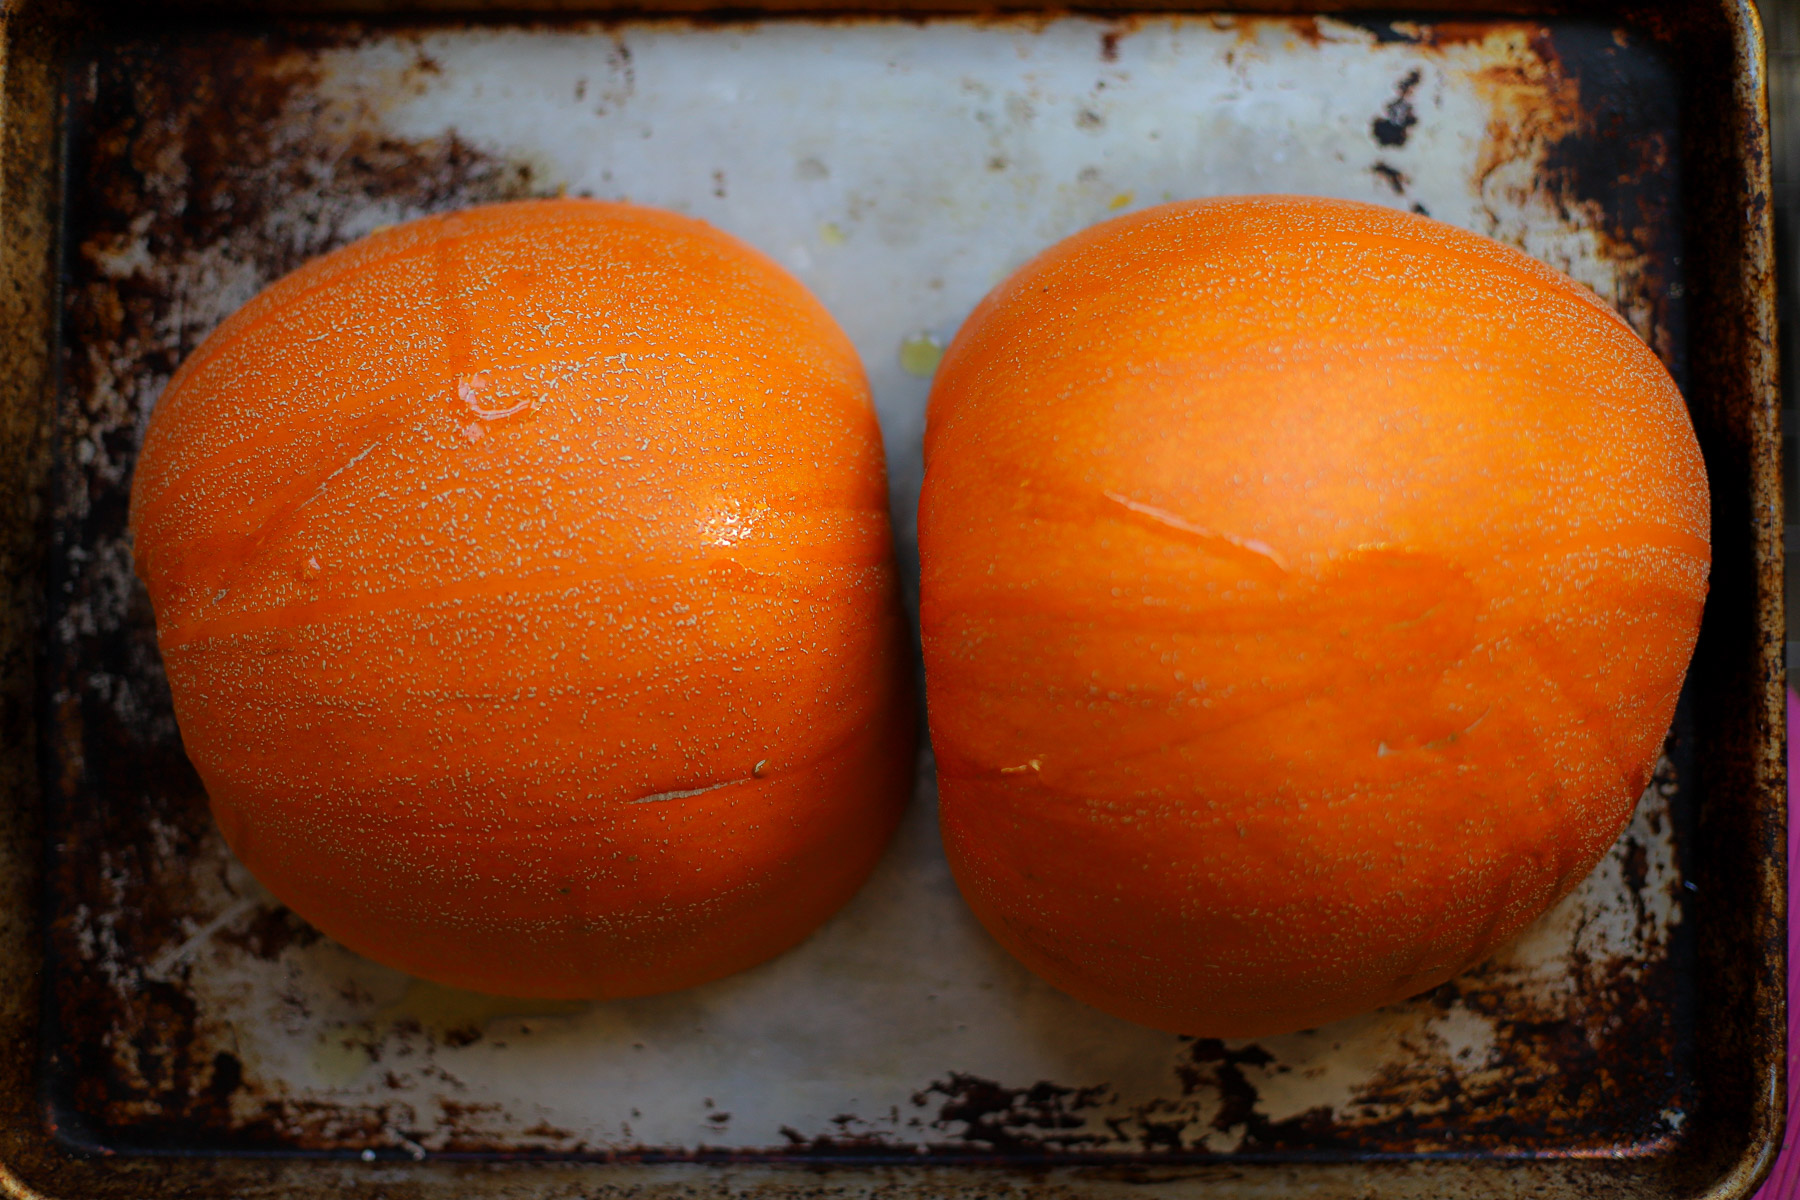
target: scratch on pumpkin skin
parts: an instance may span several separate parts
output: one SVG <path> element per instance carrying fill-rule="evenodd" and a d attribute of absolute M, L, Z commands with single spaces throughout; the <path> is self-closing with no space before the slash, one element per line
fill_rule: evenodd
<path fill-rule="evenodd" d="M 374 439 L 358 453 L 321 480 L 311 495 L 288 513 L 280 514 L 259 531 L 255 540 L 258 544 L 270 533 L 279 531 L 293 514 L 305 508 L 323 496 L 332 481 L 367 457 L 376 449 L 391 439 L 392 431 Z"/>
<path fill-rule="evenodd" d="M 1137 501 L 1116 492 L 1106 491 L 1102 494 L 1112 502 L 1156 522 L 1204 540 L 1218 540 L 1262 557 L 1285 573 L 1291 569 L 1282 555 L 1266 543 L 1259 540 L 1242 538 L 1193 523 L 1169 511 Z"/>
<path fill-rule="evenodd" d="M 457 386 L 458 396 L 479 420 L 488 421 L 499 420 L 529 409 L 535 410 L 543 401 L 541 396 L 525 399 L 505 408 L 495 409 L 484 408 L 480 402 L 480 395 L 491 386 L 491 377 L 486 371 L 468 375 L 459 376 Z"/>
<path fill-rule="evenodd" d="M 635 804 L 654 803 L 691 797 L 739 784 L 754 782 L 761 775 L 753 775 L 690 789 L 677 789 L 655 793 L 640 797 L 629 802 Z"/>
<path fill-rule="evenodd" d="M 1436 750 L 1453 744 L 1476 729 L 1492 711 L 1492 705 L 1488 705 L 1476 718 L 1463 728 L 1433 739 L 1416 742 L 1416 748 L 1424 750 Z M 1403 750 L 1413 748 L 1403 744 L 1398 747 L 1391 747 L 1384 741 L 1380 741 L 1377 748 L 1377 757 L 1385 757 L 1399 753 Z"/>

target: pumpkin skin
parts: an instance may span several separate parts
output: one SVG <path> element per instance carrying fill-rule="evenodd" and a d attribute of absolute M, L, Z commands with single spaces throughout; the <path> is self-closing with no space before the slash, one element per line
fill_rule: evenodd
<path fill-rule="evenodd" d="M 759 963 L 797 943 L 856 892 L 887 843 L 911 786 L 914 721 L 878 427 L 856 353 L 821 305 L 770 259 L 696 220 L 640 207 L 568 199 L 478 208 L 395 227 L 309 263 L 257 296 L 197 349 L 169 384 L 149 424 L 131 495 L 137 570 L 149 589 L 180 730 L 226 840 L 258 879 L 308 921 L 366 956 L 444 984 L 521 997 L 620 997 L 685 988 Z"/>
<path fill-rule="evenodd" d="M 1479 962 L 1576 885 L 1617 837 L 1649 779 L 1696 639 L 1710 565 L 1708 492 L 1700 452 L 1681 396 L 1652 352 L 1592 293 L 1519 252 L 1427 219 L 1358 204 L 1282 196 L 1168 204 L 1102 224 L 1050 248 L 988 295 L 962 328 L 939 367 L 930 400 L 920 521 L 923 650 L 945 846 L 964 896 L 991 933 L 1033 971 L 1082 1000 L 1129 1020 L 1189 1035 L 1250 1037 L 1316 1026 L 1422 992 Z"/>

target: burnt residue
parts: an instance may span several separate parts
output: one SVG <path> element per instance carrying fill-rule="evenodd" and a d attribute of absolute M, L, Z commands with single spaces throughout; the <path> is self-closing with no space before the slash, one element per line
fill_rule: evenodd
<path fill-rule="evenodd" d="M 1548 204 L 1559 222 L 1592 230 L 1617 279 L 1616 294 L 1605 296 L 1661 356 L 1679 385 L 1686 383 L 1685 286 L 1682 259 L 1681 167 L 1678 148 L 1681 89 L 1677 73 L 1662 51 L 1612 27 L 1580 21 L 1523 26 L 1526 51 L 1492 63 L 1477 76 L 1496 112 L 1478 163 L 1474 185 L 1481 196 L 1530 194 Z M 1495 214 L 1488 232 L 1508 242 L 1524 237 Z"/>
<path fill-rule="evenodd" d="M 1370 17 L 1349 13 L 1336 18 L 1345 24 L 1368 33 L 1376 45 L 1403 44 L 1439 49 L 1483 42 L 1491 38 L 1497 26 L 1494 21 L 1434 20 L 1429 22 Z"/>
<path fill-rule="evenodd" d="M 1378 162 L 1370 168 L 1371 172 L 1388 185 L 1396 196 L 1403 195 L 1411 181 L 1406 174 L 1390 164 L 1383 162 Z"/>
<path fill-rule="evenodd" d="M 316 94 L 318 52 L 358 33 L 295 27 L 287 32 L 126 35 L 95 48 L 68 73 L 69 132 L 62 366 L 43 714 L 49 786 L 47 1096 L 55 1125 L 71 1142 L 160 1148 L 199 1144 L 254 1149 L 290 1145 L 294 1120 L 232 1054 L 229 1014 L 201 1011 L 186 985 L 191 940 L 221 911 L 240 914 L 210 931 L 211 942 L 267 959 L 319 936 L 286 909 L 245 892 L 209 819 L 203 790 L 183 752 L 155 645 L 152 612 L 131 567 L 127 526 L 131 469 L 148 409 L 179 362 L 235 303 L 305 260 L 367 231 L 345 225 L 377 196 L 399 217 L 534 192 L 531 169 L 485 156 L 452 137 L 414 144 L 385 136 L 349 114 L 327 110 Z M 429 74 L 436 66 L 421 55 L 415 70 Z M 341 1112 L 320 1126 L 345 1127 Z"/>
<path fill-rule="evenodd" d="M 939 1150 L 970 1149 L 1017 1153 L 1040 1153 L 1047 1150 L 1071 1150 L 1094 1146 L 1109 1139 L 1090 1129 L 1085 1111 L 1097 1108 L 1109 1095 L 1107 1086 L 1071 1087 L 1044 1081 L 1016 1088 L 971 1074 L 955 1073 L 931 1084 L 913 1097 L 915 1106 L 936 1108 L 930 1127 L 950 1136 Z"/>
<path fill-rule="evenodd" d="M 1416 44 L 1420 39 L 1417 26 L 1389 19 L 1371 19 L 1346 16 L 1345 23 L 1362 29 L 1371 34 L 1378 45 L 1395 43 Z"/>
<path fill-rule="evenodd" d="M 284 905 L 276 904 L 259 908 L 253 917 L 241 926 L 227 926 L 214 935 L 218 942 L 239 949 L 252 956 L 268 961 L 275 961 L 291 946 L 305 947 L 317 941 L 321 935 Z"/>
<path fill-rule="evenodd" d="M 1608 29 L 1591 26 L 1556 27 L 1550 39 L 1556 62 L 1576 86 L 1576 115 L 1567 134 L 1547 144 L 1540 173 L 1545 189 L 1562 198 L 1565 211 L 1592 214 L 1611 242 L 1615 257 L 1643 264 L 1641 281 L 1637 285 L 1639 303 L 1655 306 L 1679 300 L 1682 290 L 1679 264 L 1680 193 L 1676 143 L 1681 90 L 1667 62 Z M 1686 376 L 1680 341 L 1671 339 L 1658 346 L 1679 381 Z M 1652 319 L 1655 327 L 1673 329 L 1680 319 L 1665 311 Z"/>
<path fill-rule="evenodd" d="M 721 1151 L 718 1156 L 727 1160 L 794 1159 L 812 1161 L 850 1161 L 873 1162 L 917 1159 L 912 1146 L 901 1143 L 895 1135 L 903 1120 L 896 1109 L 885 1120 L 873 1121 L 854 1113 L 840 1113 L 829 1119 L 826 1128 L 807 1135 L 789 1125 L 782 1125 L 779 1131 L 785 1144 L 778 1148 L 762 1151 Z M 923 1126 L 923 1121 L 916 1117 L 910 1121 L 914 1129 Z"/>
<path fill-rule="evenodd" d="M 1471 183 L 1489 215 L 1485 233 L 1566 266 L 1521 215 L 1536 211 L 1559 228 L 1583 230 L 1595 240 L 1590 254 L 1606 264 L 1611 279 L 1591 281 L 1663 359 L 1678 383 L 1686 384 L 1685 284 L 1681 249 L 1680 77 L 1662 49 L 1632 31 L 1594 22 L 1364 21 L 1354 21 L 1378 44 L 1411 44 L 1433 57 L 1454 47 L 1460 53 L 1439 60 L 1447 72 L 1469 71 L 1492 116 Z M 1414 67 L 1397 79 L 1391 98 L 1369 124 L 1369 136 L 1382 157 L 1369 167 L 1394 195 L 1405 197 L 1410 187 L 1400 157 L 1418 130 L 1423 73 Z"/>
<path fill-rule="evenodd" d="M 1239 1127 L 1248 1128 L 1257 1117 L 1258 1091 L 1245 1076 L 1244 1068 L 1265 1067 L 1275 1061 L 1274 1056 L 1258 1044 L 1232 1048 L 1219 1039 L 1206 1038 L 1193 1041 L 1187 1061 L 1176 1068 L 1184 1096 L 1191 1096 L 1208 1087 L 1216 1093 L 1220 1105 L 1208 1124 L 1215 1130 L 1226 1131 Z"/>
<path fill-rule="evenodd" d="M 1412 129 L 1419 121 L 1413 107 L 1412 96 L 1423 77 L 1422 70 L 1415 68 L 1407 73 L 1397 84 L 1394 97 L 1371 123 L 1371 135 L 1377 143 L 1385 147 L 1403 147 Z"/>

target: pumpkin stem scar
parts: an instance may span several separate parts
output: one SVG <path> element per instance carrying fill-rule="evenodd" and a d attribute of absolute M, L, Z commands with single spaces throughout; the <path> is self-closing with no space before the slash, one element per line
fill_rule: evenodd
<path fill-rule="evenodd" d="M 630 802 L 636 804 L 652 803 L 691 797 L 723 788 L 752 781 L 759 776 L 752 775 L 696 788 L 671 790 L 655 793 L 640 797 Z"/>
<path fill-rule="evenodd" d="M 1273 564 L 1285 574 L 1291 569 L 1284 557 L 1266 543 L 1259 540 L 1242 538 L 1192 523 L 1169 511 L 1131 499 L 1116 492 L 1107 491 L 1102 494 L 1109 500 L 1129 510 L 1164 525 L 1205 540 L 1218 540 L 1260 556 Z"/>

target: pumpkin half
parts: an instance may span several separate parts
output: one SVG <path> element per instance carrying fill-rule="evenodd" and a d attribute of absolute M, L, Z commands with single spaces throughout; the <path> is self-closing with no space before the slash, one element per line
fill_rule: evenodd
<path fill-rule="evenodd" d="M 180 729 L 226 840 L 256 876 L 295 911 L 356 951 L 441 983 L 524 997 L 629 996 L 685 987 L 747 967 L 792 946 L 853 895 L 886 844 L 911 784 L 913 721 L 879 434 L 861 367 L 849 342 L 805 288 L 761 254 L 695 220 L 631 205 L 569 200 L 482 207 L 395 227 L 314 261 L 260 293 L 198 348 L 165 390 L 147 432 L 131 496 L 137 570 L 149 588 Z"/>
<path fill-rule="evenodd" d="M 1117 1016 L 1190 1035 L 1248 1036 L 1312 1027 L 1428 989 L 1481 960 L 1581 881 L 1621 830 L 1651 775 L 1696 638 L 1710 565 L 1708 493 L 1700 453 L 1682 398 L 1657 358 L 1596 295 L 1517 251 L 1424 218 L 1341 201 L 1259 197 L 1169 205 L 1107 222 L 1053 247 L 990 293 L 962 328 L 939 368 L 930 401 L 920 525 L 923 640 L 945 844 L 964 895 L 992 934 L 1046 980 Z"/>

